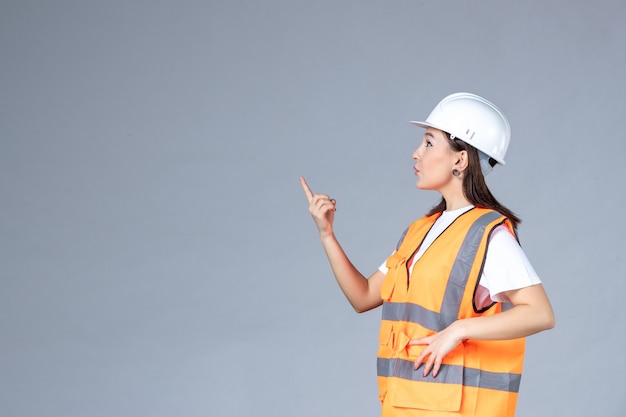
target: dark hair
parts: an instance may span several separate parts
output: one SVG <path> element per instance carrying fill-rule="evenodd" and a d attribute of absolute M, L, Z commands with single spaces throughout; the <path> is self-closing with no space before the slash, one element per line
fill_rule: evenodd
<path fill-rule="evenodd" d="M 511 222 L 515 230 L 522 220 L 514 214 L 511 210 L 500 204 L 490 191 L 486 183 L 482 171 L 478 151 L 474 147 L 467 144 L 458 138 L 452 139 L 448 133 L 444 132 L 452 149 L 457 152 L 466 151 L 468 156 L 468 164 L 464 173 L 462 186 L 464 195 L 475 207 L 492 209 L 507 217 Z M 446 203 L 444 198 L 434 207 L 429 211 L 428 216 L 446 210 Z M 497 163 L 491 157 L 488 162 L 492 167 Z"/>

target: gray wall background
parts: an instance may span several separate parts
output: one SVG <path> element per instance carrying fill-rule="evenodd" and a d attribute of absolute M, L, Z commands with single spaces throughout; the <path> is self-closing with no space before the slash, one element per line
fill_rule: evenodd
<path fill-rule="evenodd" d="M 338 200 L 336 232 L 354 263 L 368 276 L 388 256 L 403 229 L 437 201 L 437 195 L 415 189 L 411 155 L 422 133 L 407 121 L 426 116 L 439 98 L 456 91 L 477 92 L 498 104 L 510 118 L 514 134 L 506 163 L 487 178 L 494 194 L 523 218 L 520 234 L 525 249 L 544 282 L 557 314 L 557 329 L 529 338 L 518 416 L 621 416 L 625 407 L 624 302 L 624 129 L 626 85 L 626 4 L 622 1 L 263 1 L 5 1 L 0 2 L 0 414 L 4 416 L 378 416 L 375 368 L 379 311 L 355 315 L 332 279 L 298 182 L 298 175 L 305 175 L 314 191 L 327 192 Z"/>

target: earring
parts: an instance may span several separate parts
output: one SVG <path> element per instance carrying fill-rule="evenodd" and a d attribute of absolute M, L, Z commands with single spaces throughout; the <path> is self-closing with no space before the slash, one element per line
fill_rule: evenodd
<path fill-rule="evenodd" d="M 459 177 L 461 173 L 461 171 L 458 167 L 454 167 L 452 170 L 452 175 L 456 177 Z"/>

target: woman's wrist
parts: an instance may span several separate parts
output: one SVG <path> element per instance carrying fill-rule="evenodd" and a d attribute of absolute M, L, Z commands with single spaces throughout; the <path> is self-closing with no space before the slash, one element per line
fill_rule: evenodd
<path fill-rule="evenodd" d="M 320 232 L 320 239 L 322 243 L 322 244 L 329 243 L 336 240 L 336 239 L 332 230 L 329 232 Z"/>
<path fill-rule="evenodd" d="M 452 331 L 454 336 L 461 342 L 462 342 L 470 338 L 467 333 L 467 325 L 469 319 L 461 319 L 454 322 L 450 327 Z"/>

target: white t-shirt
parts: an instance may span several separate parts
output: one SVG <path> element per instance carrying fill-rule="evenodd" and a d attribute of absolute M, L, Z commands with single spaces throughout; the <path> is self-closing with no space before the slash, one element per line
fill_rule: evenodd
<path fill-rule="evenodd" d="M 515 238 L 505 226 L 501 225 L 497 227 L 491 235 L 484 266 L 475 298 L 477 308 L 479 309 L 489 306 L 493 301 L 500 302 L 509 302 L 504 292 L 542 283 L 522 249 Z M 426 236 L 422 244 L 409 265 L 409 274 L 411 274 L 415 263 L 439 235 L 459 216 L 474 207 L 468 206 L 452 211 L 444 211 L 434 224 Z M 379 268 L 382 273 L 387 274 L 386 260 Z"/>

